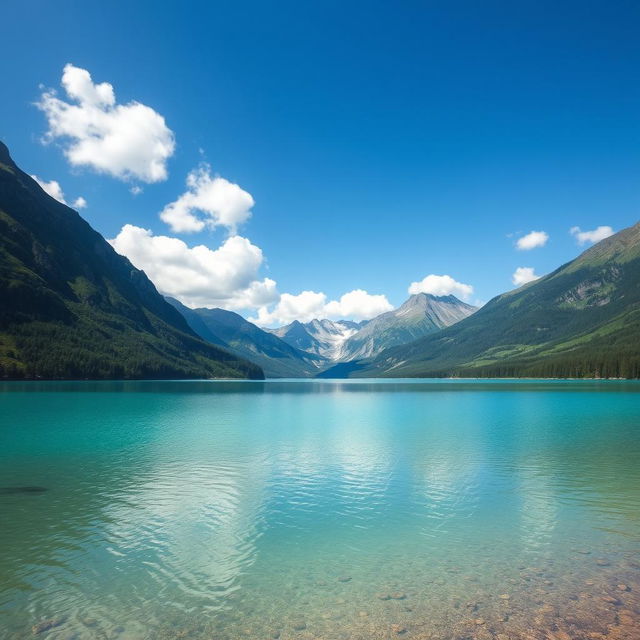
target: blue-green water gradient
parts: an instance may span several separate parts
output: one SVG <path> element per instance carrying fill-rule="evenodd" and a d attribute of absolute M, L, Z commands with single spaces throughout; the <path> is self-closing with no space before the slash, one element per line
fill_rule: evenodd
<path fill-rule="evenodd" d="M 283 381 L 254 382 L 160 382 L 0 383 L 0 637 L 21 638 L 41 633 L 52 638 L 296 638 L 447 637 L 447 633 L 512 634 L 568 624 L 563 602 L 573 600 L 574 627 L 592 630 L 591 611 L 621 628 L 619 608 L 627 612 L 626 626 L 636 625 L 640 539 L 640 383 L 617 381 Z M 619 604 L 605 603 L 610 592 Z"/>

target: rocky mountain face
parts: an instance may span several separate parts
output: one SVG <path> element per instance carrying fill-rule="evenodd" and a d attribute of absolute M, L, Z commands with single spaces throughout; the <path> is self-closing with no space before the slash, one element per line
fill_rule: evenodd
<path fill-rule="evenodd" d="M 266 376 L 271 378 L 294 377 L 312 377 L 328 364 L 327 360 L 320 356 L 297 349 L 275 335 L 261 329 L 236 313 L 218 308 L 210 309 L 204 308 L 190 309 L 170 297 L 166 299 L 183 315 L 192 329 L 201 337 L 261 366 Z"/>
<path fill-rule="evenodd" d="M 213 377 L 262 378 L 264 373 L 258 366 L 198 337 L 178 312 L 166 302 L 143 272 L 115 252 L 109 243 L 73 210 L 46 194 L 32 178 L 17 167 L 4 144 L 0 144 L 0 378 L 66 379 L 71 378 L 209 378 Z"/>
<path fill-rule="evenodd" d="M 407 343 L 451 325 L 473 313 L 477 309 L 459 300 L 454 296 L 436 296 L 422 293 L 411 296 L 405 303 L 395 310 L 381 314 L 371 320 L 358 323 L 350 321 L 313 320 L 306 323 L 295 321 L 281 328 L 268 330 L 290 344 L 303 351 L 319 355 L 332 362 L 345 362 L 362 358 L 369 358 L 390 347 Z"/>
<path fill-rule="evenodd" d="M 495 298 L 471 316 L 448 328 L 408 344 L 388 349 L 371 359 L 351 362 L 349 368 L 341 367 L 341 375 L 374 376 L 500 376 L 567 377 L 640 377 L 640 222 L 599 242 L 575 259 L 542 278 Z"/>
<path fill-rule="evenodd" d="M 325 319 L 315 319 L 306 323 L 295 321 L 283 327 L 269 330 L 272 334 L 277 336 L 295 348 L 321 357 L 331 361 L 341 360 L 343 347 L 346 341 L 358 331 L 366 323 L 358 323 L 344 320 L 336 321 Z"/>
<path fill-rule="evenodd" d="M 413 295 L 397 309 L 382 314 L 373 319 L 346 340 L 341 349 L 340 361 L 349 361 L 361 358 L 369 358 L 377 355 L 387 348 L 408 343 L 424 336 L 452 325 L 472 314 L 477 308 L 464 302 L 453 296 L 437 296 L 421 293 Z"/>

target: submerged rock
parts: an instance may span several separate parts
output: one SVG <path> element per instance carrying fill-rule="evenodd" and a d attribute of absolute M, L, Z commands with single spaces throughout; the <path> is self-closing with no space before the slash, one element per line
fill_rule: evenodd
<path fill-rule="evenodd" d="M 48 619 L 40 622 L 32 627 L 32 631 L 34 635 L 46 632 L 61 625 L 65 622 L 65 618 L 57 618 L 53 619 Z"/>
<path fill-rule="evenodd" d="M 28 494 L 37 494 L 42 493 L 47 491 L 47 488 L 39 486 L 17 486 L 15 487 L 0 487 L 0 495 Z"/>

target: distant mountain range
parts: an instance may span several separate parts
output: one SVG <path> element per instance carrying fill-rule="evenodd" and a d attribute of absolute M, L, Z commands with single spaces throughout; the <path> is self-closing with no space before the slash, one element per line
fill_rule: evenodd
<path fill-rule="evenodd" d="M 183 314 L 189 325 L 199 336 L 261 366 L 267 377 L 316 377 L 337 362 L 343 363 L 357 358 L 373 356 L 392 346 L 404 344 L 454 323 L 474 312 L 475 307 L 462 302 L 453 296 L 438 297 L 427 294 L 412 295 L 399 309 L 383 314 L 371 320 L 358 323 L 344 320 L 315 319 L 306 323 L 295 321 L 281 328 L 262 330 L 238 314 L 220 309 L 189 309 L 176 300 L 166 299 Z"/>
<path fill-rule="evenodd" d="M 412 296 L 397 309 L 381 314 L 370 321 L 347 339 L 342 346 L 339 359 L 345 361 L 376 356 L 387 348 L 408 343 L 454 324 L 472 314 L 477 308 L 461 301 L 452 295 L 444 296 L 435 296 L 430 294 L 420 293 Z"/>
<path fill-rule="evenodd" d="M 0 142 L 0 378 L 55 379 L 84 378 L 222 378 L 305 377 L 430 377 L 434 376 L 515 377 L 640 377 L 640 222 L 596 244 L 574 260 L 542 278 L 497 297 L 478 310 L 452 296 L 414 295 L 398 308 L 363 323 L 319 319 L 264 331 L 236 313 L 219 309 L 189 309 L 176 300 L 164 299 L 144 274 L 118 253 L 74 211 L 46 194 L 34 180 L 15 165 L 6 147 Z"/>
<path fill-rule="evenodd" d="M 297 349 L 320 356 L 330 361 L 341 360 L 344 345 L 348 339 L 354 335 L 367 322 L 359 323 L 344 320 L 334 321 L 327 319 L 315 319 L 306 323 L 295 321 L 285 326 L 275 329 L 268 329 L 271 333 Z"/>
<path fill-rule="evenodd" d="M 236 313 L 217 308 L 211 309 L 204 308 L 190 309 L 173 298 L 165 298 L 184 316 L 192 330 L 205 340 L 222 347 L 241 357 L 252 361 L 261 366 L 267 377 L 313 377 L 323 368 L 331 364 L 326 358 L 297 349 L 275 335 L 259 328 Z"/>
<path fill-rule="evenodd" d="M 338 368 L 333 374 L 357 376 L 428 377 L 435 376 L 524 377 L 640 377 L 640 222 L 599 242 L 575 259 L 542 278 L 495 298 L 471 316 L 443 330 L 407 344 L 388 349 L 371 359 L 351 362 Z"/>
<path fill-rule="evenodd" d="M 179 313 L 162 298 L 145 274 L 120 255 L 73 210 L 46 194 L 34 180 L 15 165 L 5 145 L 0 144 L 0 378 L 68 379 L 73 378 L 263 378 L 263 373 L 259 366 L 202 339 L 193 332 Z"/>

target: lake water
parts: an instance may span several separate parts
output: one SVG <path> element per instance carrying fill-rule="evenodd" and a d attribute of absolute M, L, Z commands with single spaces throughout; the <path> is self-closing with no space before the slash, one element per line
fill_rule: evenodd
<path fill-rule="evenodd" d="M 0 637 L 74 639 L 357 639 L 630 639 L 640 639 L 640 383 L 618 381 L 297 381 L 231 382 L 161 382 L 0 383 Z"/>

